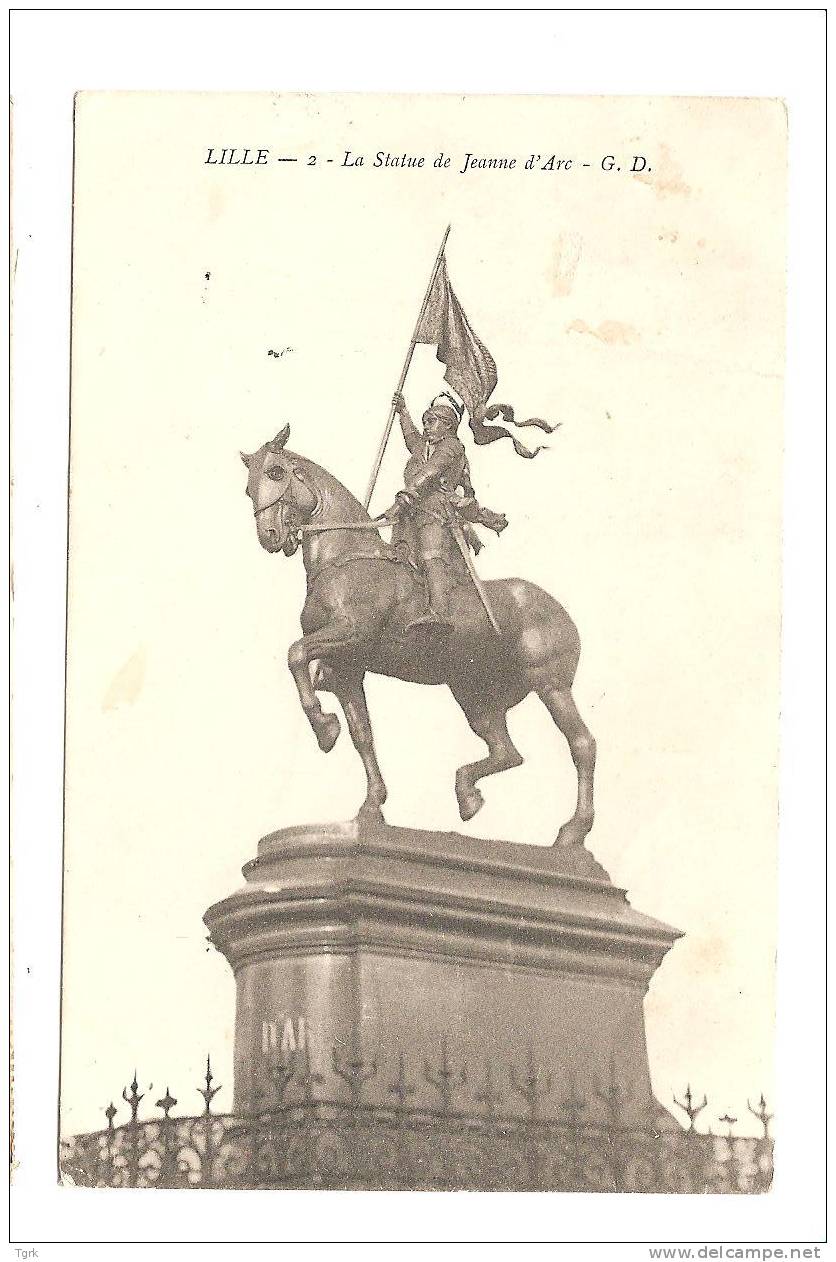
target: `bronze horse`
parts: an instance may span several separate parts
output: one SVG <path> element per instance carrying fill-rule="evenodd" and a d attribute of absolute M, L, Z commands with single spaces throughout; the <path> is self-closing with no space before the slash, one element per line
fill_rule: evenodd
<path fill-rule="evenodd" d="M 424 609 L 426 599 L 420 574 L 385 541 L 359 501 L 332 475 L 312 461 L 284 449 L 289 433 L 288 425 L 278 436 L 243 459 L 248 471 L 247 493 L 253 504 L 259 542 L 267 552 L 292 555 L 301 544 L 307 579 L 307 595 L 301 615 L 302 637 L 289 648 L 288 662 L 303 707 L 323 752 L 332 750 L 340 731 L 339 718 L 321 709 L 316 688 L 334 693 L 341 704 L 355 748 L 363 761 L 368 788 L 361 812 L 378 817 L 388 794 L 378 765 L 364 691 L 364 676 L 367 671 L 421 684 L 448 685 L 473 731 L 488 745 L 487 757 L 459 768 L 454 781 L 461 819 L 471 819 L 484 803 L 477 782 L 483 777 L 519 766 L 523 761 L 507 733 L 506 712 L 535 690 L 566 739 L 578 774 L 577 806 L 573 816 L 560 828 L 555 845 L 581 846 L 592 826 L 595 741 L 578 713 L 571 691 L 581 646 L 576 628 L 560 604 L 535 584 L 514 577 L 484 584 L 501 629 L 501 637 L 494 632 L 472 582 L 463 571 L 450 597 L 451 632 L 440 642 L 420 627 L 406 633 L 404 628 Z M 320 664 L 312 681 L 311 663 Z"/>

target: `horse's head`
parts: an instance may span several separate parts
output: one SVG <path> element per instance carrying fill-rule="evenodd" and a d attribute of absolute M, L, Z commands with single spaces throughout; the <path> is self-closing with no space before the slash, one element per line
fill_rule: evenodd
<path fill-rule="evenodd" d="M 319 502 L 317 493 L 304 474 L 300 458 L 284 450 L 289 433 L 289 424 L 278 435 L 250 455 L 241 453 L 242 460 L 248 470 L 247 494 L 252 501 L 259 542 L 266 551 L 275 553 L 281 550 L 288 556 L 293 555 L 300 543 L 300 527 L 307 523 L 317 508 Z"/>

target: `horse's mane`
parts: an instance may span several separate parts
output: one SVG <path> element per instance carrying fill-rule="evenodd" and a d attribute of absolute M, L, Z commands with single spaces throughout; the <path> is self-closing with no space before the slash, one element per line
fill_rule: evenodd
<path fill-rule="evenodd" d="M 305 480 L 319 497 L 319 508 L 307 526 L 303 541 L 303 554 L 309 579 L 325 566 L 357 558 L 380 558 L 393 559 L 392 548 L 383 538 L 378 523 L 372 524 L 372 518 L 357 498 L 335 477 L 315 462 L 288 452 Z M 352 529 L 353 524 L 370 523 L 370 529 Z"/>
<path fill-rule="evenodd" d="M 321 508 L 318 516 L 321 521 L 371 521 L 370 515 L 357 498 L 332 474 L 312 460 L 292 452 L 287 452 L 294 462 L 302 466 L 314 485 L 321 499 Z"/>

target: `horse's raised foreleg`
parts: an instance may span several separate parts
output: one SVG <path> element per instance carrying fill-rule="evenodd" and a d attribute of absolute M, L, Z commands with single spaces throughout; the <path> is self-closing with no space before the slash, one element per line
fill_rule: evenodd
<path fill-rule="evenodd" d="M 596 753 L 596 742 L 579 714 L 570 690 L 566 688 L 543 687 L 538 689 L 539 694 L 556 724 L 566 738 L 578 776 L 577 803 L 575 813 L 559 830 L 555 845 L 566 846 L 582 845 L 593 824 L 594 816 L 593 788 Z"/>
<path fill-rule="evenodd" d="M 321 749 L 326 752 L 333 748 L 340 731 L 340 723 L 337 715 L 323 712 L 311 681 L 310 662 L 315 659 L 321 659 L 350 646 L 356 642 L 356 632 L 351 622 L 346 619 L 334 621 L 294 642 L 288 652 L 288 664 L 298 690 L 301 705 L 314 731 Z"/>
<path fill-rule="evenodd" d="M 345 714 L 351 739 L 362 761 L 367 779 L 367 794 L 360 813 L 380 818 L 380 809 L 387 797 L 387 790 L 377 760 L 372 731 L 365 694 L 362 675 L 340 676 L 336 672 L 330 684 L 339 699 Z"/>
<path fill-rule="evenodd" d="M 456 795 L 462 820 L 469 820 L 481 809 L 484 799 L 476 784 L 481 778 L 522 765 L 523 759 L 513 744 L 507 730 L 506 711 L 497 703 L 491 704 L 484 699 L 454 691 L 454 696 L 463 710 L 471 728 L 488 745 L 488 756 L 476 762 L 462 766 L 456 773 Z"/>

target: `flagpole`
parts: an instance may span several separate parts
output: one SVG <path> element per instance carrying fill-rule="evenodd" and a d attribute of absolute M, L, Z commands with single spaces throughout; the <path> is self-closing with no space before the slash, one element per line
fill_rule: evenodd
<path fill-rule="evenodd" d="M 434 265 L 397 386 L 394 393 L 398 395 L 402 390 L 409 370 L 420 329 L 443 256 L 451 225 L 447 225 Z M 364 507 L 368 510 L 374 490 L 390 434 L 394 423 L 396 408 L 393 402 L 390 408 L 388 419 L 379 446 L 364 500 Z"/>

